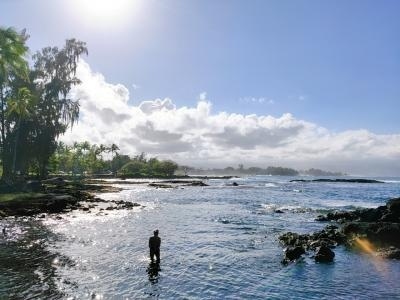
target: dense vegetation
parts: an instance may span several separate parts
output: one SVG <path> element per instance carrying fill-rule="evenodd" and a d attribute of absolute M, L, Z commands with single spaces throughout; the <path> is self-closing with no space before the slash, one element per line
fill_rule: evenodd
<path fill-rule="evenodd" d="M 179 166 L 171 161 L 161 161 L 156 158 L 151 158 L 147 159 L 145 154 L 142 153 L 131 158 L 127 155 L 120 155 L 118 146 L 114 144 L 108 146 L 92 144 L 88 142 L 76 143 L 70 146 L 61 142 L 57 144 L 56 150 L 50 158 L 49 169 L 50 173 L 58 175 L 115 175 L 126 177 L 172 177 Z"/>
<path fill-rule="evenodd" d="M 56 139 L 78 120 L 79 112 L 79 103 L 69 98 L 69 93 L 72 87 L 80 83 L 79 79 L 75 76 L 78 61 L 80 56 L 87 53 L 86 43 L 73 39 L 67 40 L 63 48 L 47 47 L 38 52 L 31 57 L 32 67 L 28 63 L 28 48 L 25 43 L 28 38 L 25 31 L 19 32 L 12 28 L 0 28 L 0 150 L 2 166 L 2 184 L 12 185 L 18 176 L 34 172 L 42 178 L 47 175 L 49 160 L 56 149 Z"/>

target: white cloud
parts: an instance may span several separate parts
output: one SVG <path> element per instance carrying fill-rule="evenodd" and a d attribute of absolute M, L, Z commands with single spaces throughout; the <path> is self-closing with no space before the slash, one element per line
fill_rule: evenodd
<path fill-rule="evenodd" d="M 92 72 L 88 64 L 82 61 L 78 68 L 78 76 L 83 83 L 73 89 L 72 96 L 80 99 L 81 111 L 80 122 L 61 138 L 67 142 L 87 140 L 94 143 L 118 144 L 122 152 L 133 155 L 143 151 L 161 158 L 168 158 L 187 165 L 207 167 L 211 166 L 222 167 L 243 163 L 247 166 L 256 165 L 260 166 L 279 165 L 301 168 L 317 167 L 353 173 L 372 174 L 400 174 L 400 134 L 380 135 L 364 130 L 351 130 L 335 133 L 310 122 L 297 119 L 289 113 L 276 117 L 264 115 L 245 115 L 238 113 L 212 112 L 212 105 L 207 99 L 206 92 L 199 96 L 199 101 L 195 107 L 177 107 L 170 98 L 144 101 L 137 106 L 128 104 L 129 92 L 123 85 L 107 83 L 104 77 L 100 74 Z"/>
<path fill-rule="evenodd" d="M 140 86 L 134 83 L 130 86 L 132 86 L 133 90 L 136 90 L 140 88 Z"/>
<path fill-rule="evenodd" d="M 239 102 L 246 103 L 256 103 L 261 104 L 266 103 L 271 105 L 275 103 L 274 99 L 270 99 L 265 97 L 244 97 L 239 99 Z"/>

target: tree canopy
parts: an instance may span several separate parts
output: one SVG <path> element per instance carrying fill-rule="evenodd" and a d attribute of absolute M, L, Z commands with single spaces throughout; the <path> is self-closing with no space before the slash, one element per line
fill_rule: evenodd
<path fill-rule="evenodd" d="M 33 169 L 42 177 L 47 176 L 49 159 L 57 148 L 56 139 L 78 120 L 79 114 L 79 103 L 68 96 L 72 87 L 81 82 L 76 76 L 77 66 L 80 56 L 88 53 L 85 43 L 74 39 L 67 40 L 63 48 L 53 47 L 46 47 L 32 56 L 33 65 L 30 67 L 27 60 L 28 47 L 26 45 L 27 36 L 25 31 L 18 32 L 12 28 L 0 28 L 0 125 L 1 137 L 0 144 L 1 158 L 3 170 L 2 177 L 2 182 L 11 182 L 17 175 L 26 174 Z"/>

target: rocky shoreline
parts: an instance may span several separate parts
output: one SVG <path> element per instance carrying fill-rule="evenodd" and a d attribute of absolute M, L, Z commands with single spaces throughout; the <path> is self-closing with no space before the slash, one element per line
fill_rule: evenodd
<path fill-rule="evenodd" d="M 81 210 L 89 213 L 96 207 L 96 214 L 108 214 L 104 211 L 126 209 L 130 209 L 141 206 L 140 204 L 127 201 L 117 200 L 111 200 L 107 201 L 95 196 L 96 193 L 106 193 L 119 192 L 123 188 L 116 187 L 115 184 L 145 184 L 154 188 L 181 188 L 193 186 L 196 187 L 209 186 L 201 180 L 174 179 L 157 181 L 138 181 L 119 180 L 115 181 L 99 180 L 94 179 L 77 181 L 67 180 L 61 177 L 56 177 L 47 180 L 27 182 L 24 186 L 24 192 L 18 193 L 0 194 L 0 218 L 11 216 L 31 216 L 47 214 L 57 214 L 67 212 L 74 210 Z M 1 199 L 1 196 L 9 196 L 9 199 Z"/>
<path fill-rule="evenodd" d="M 55 178 L 50 180 L 45 180 L 39 183 L 35 183 L 35 192 L 10 194 L 10 199 L 6 199 L 0 202 L 0 218 L 12 216 L 33 216 L 47 214 L 56 214 L 68 212 L 75 210 L 80 210 L 90 212 L 92 208 L 98 207 L 102 203 L 106 203 L 105 208 L 100 208 L 100 210 L 129 209 L 140 206 L 140 204 L 126 201 L 106 201 L 95 196 L 94 193 L 118 192 L 122 189 L 113 186 L 70 181 L 59 178 Z"/>
<path fill-rule="evenodd" d="M 286 264 L 299 258 L 304 254 L 311 252 L 316 262 L 333 262 L 335 255 L 333 249 L 339 245 L 343 245 L 353 249 L 357 249 L 379 257 L 394 259 L 400 259 L 400 198 L 395 198 L 388 201 L 386 205 L 368 209 L 357 209 L 353 211 L 338 211 L 318 216 L 316 220 L 322 222 L 334 222 L 334 224 L 330 224 L 320 231 L 310 234 L 299 234 L 291 232 L 284 233 L 279 237 L 279 241 L 286 247 L 282 263 Z"/>

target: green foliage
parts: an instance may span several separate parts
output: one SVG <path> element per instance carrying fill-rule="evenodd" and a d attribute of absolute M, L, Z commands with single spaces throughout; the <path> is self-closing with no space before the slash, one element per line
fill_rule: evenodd
<path fill-rule="evenodd" d="M 9 181 L 17 174 L 27 174 L 31 171 L 37 171 L 41 177 L 46 176 L 49 162 L 56 169 L 57 161 L 53 158 L 50 162 L 50 158 L 57 148 L 56 139 L 61 135 L 78 120 L 79 112 L 79 103 L 70 99 L 68 95 L 72 87 L 80 82 L 76 75 L 76 71 L 79 58 L 82 54 L 88 54 L 85 43 L 73 39 L 67 40 L 64 47 L 60 49 L 56 47 L 47 47 L 33 55 L 33 68 L 29 70 L 26 56 L 28 49 L 25 44 L 27 37 L 25 32 L 18 33 L 13 28 L 0 28 L 0 120 L 1 137 L 0 149 L 3 166 L 2 180 Z M 79 171 L 81 162 L 76 167 Z"/>
<path fill-rule="evenodd" d="M 112 154 L 119 149 L 117 145 L 113 144 L 109 146 L 101 144 L 102 145 L 91 144 L 86 141 L 81 143 L 75 142 L 73 145 L 69 146 L 61 142 L 57 143 L 56 149 L 54 153 L 50 158 L 49 162 L 50 172 L 53 174 L 64 175 L 62 174 L 71 175 L 107 175 L 116 174 L 127 177 L 172 177 L 179 166 L 171 161 L 161 161 L 156 158 L 146 159 L 145 152 L 132 158 L 127 155 L 122 155 L 118 153 Z M 106 152 L 113 157 L 106 161 L 103 156 Z"/>
<path fill-rule="evenodd" d="M 178 168 L 178 166 L 175 162 L 169 161 L 161 161 L 156 158 L 152 158 L 147 161 L 144 157 L 144 152 L 140 156 L 136 156 L 134 159 L 123 166 L 118 173 L 123 176 L 132 177 L 169 177 L 173 176 Z"/>

